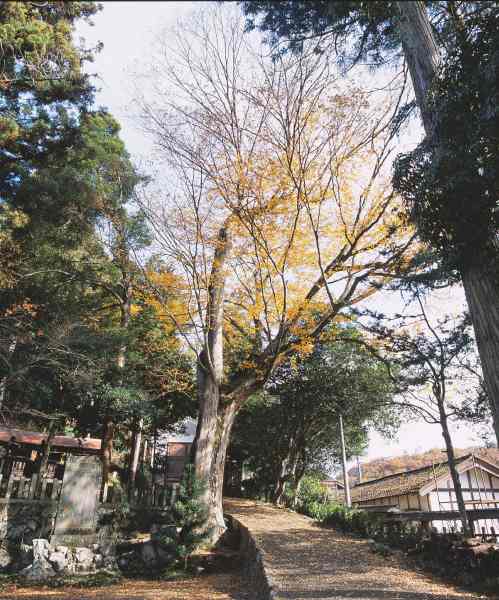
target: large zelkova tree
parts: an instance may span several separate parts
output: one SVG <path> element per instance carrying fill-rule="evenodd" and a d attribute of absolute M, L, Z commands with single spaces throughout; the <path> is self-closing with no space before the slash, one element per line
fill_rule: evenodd
<path fill-rule="evenodd" d="M 321 341 L 308 356 L 291 358 L 276 369 L 265 386 L 265 393 L 257 395 L 243 407 L 237 417 L 229 454 L 231 461 L 236 460 L 239 465 L 246 463 L 260 487 L 270 492 L 269 497 L 278 504 L 284 500 L 287 485 L 296 493 L 305 472 L 321 468 L 326 472 L 341 462 L 341 448 L 339 432 L 339 416 L 343 418 L 348 456 L 361 454 L 367 445 L 369 428 L 375 428 L 389 434 L 398 420 L 390 401 L 394 386 L 383 365 L 361 346 L 336 340 L 332 333 L 333 342 Z M 340 335 L 347 337 L 348 329 Z"/>
<path fill-rule="evenodd" d="M 197 355 L 199 416 L 195 445 L 195 463 L 198 476 L 208 482 L 205 497 L 216 533 L 223 529 L 222 498 L 224 464 L 234 418 L 246 400 L 263 386 L 274 369 L 293 353 L 308 353 L 330 323 L 342 318 L 344 311 L 376 293 L 385 282 L 387 271 L 405 268 L 412 234 L 400 218 L 400 205 L 384 175 L 395 131 L 387 126 L 404 92 L 402 81 L 395 82 L 387 101 L 379 102 L 356 85 L 345 85 L 319 55 L 274 61 L 259 52 L 244 33 L 244 24 L 238 15 L 216 7 L 210 12 L 204 11 L 196 22 L 164 37 L 153 69 L 155 93 L 143 101 L 143 122 L 156 141 L 161 168 L 171 192 L 143 198 L 142 203 L 154 231 L 158 250 L 187 283 L 184 299 L 188 319 L 181 329 Z"/>
<path fill-rule="evenodd" d="M 499 354 L 499 301 L 497 231 L 497 92 L 498 27 L 499 11 L 496 2 L 358 2 L 298 1 L 280 2 L 259 0 L 242 3 L 250 29 L 256 26 L 270 34 L 270 41 L 281 49 L 288 46 L 301 52 L 304 40 L 311 38 L 316 40 L 320 48 L 348 68 L 363 61 L 377 67 L 404 61 L 410 71 L 415 97 L 426 135 L 424 142 L 412 153 L 402 158 L 397 166 L 395 184 L 410 206 L 421 236 L 433 252 L 433 265 L 439 261 L 439 279 L 460 279 L 463 284 L 473 325 L 494 420 L 496 436 L 499 441 L 499 370 L 496 365 Z"/>

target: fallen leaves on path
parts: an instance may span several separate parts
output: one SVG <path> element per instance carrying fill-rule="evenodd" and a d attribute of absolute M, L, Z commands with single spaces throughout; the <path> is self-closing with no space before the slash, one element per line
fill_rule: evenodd
<path fill-rule="evenodd" d="M 121 583 L 103 587 L 90 589 L 74 588 L 63 588 L 53 589 L 37 587 L 33 588 L 15 586 L 11 585 L 0 589 L 0 600 L 136 600 L 140 599 L 145 600 L 250 600 L 250 596 L 244 589 L 244 583 L 240 575 L 236 573 L 213 574 L 194 578 L 169 581 L 125 580 Z"/>
<path fill-rule="evenodd" d="M 366 540 L 343 534 L 333 529 L 319 527 L 312 519 L 285 509 L 280 509 L 268 504 L 245 500 L 230 500 L 225 502 L 226 512 L 232 515 L 251 531 L 265 559 L 268 574 L 272 577 L 280 598 L 292 600 L 340 600 L 344 599 L 399 600 L 477 600 L 480 595 L 467 592 L 418 569 L 414 563 L 399 551 L 385 557 L 374 553 Z"/>

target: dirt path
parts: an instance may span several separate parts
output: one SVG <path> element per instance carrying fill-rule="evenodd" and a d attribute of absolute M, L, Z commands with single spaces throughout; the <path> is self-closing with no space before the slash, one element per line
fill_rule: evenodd
<path fill-rule="evenodd" d="M 239 572 L 200 576 L 193 579 L 179 580 L 173 582 L 126 580 L 119 584 L 86 590 L 79 588 L 50 589 L 17 587 L 11 586 L 0 588 L 0 600 L 129 600 L 251 600 L 244 590 L 245 586 Z"/>
<path fill-rule="evenodd" d="M 330 529 L 320 528 L 313 520 L 290 511 L 278 509 L 270 505 L 244 500 L 226 500 L 226 512 L 234 516 L 251 531 L 264 555 L 268 572 L 277 588 L 279 600 L 449 600 L 477 599 L 482 596 L 466 593 L 418 571 L 399 553 L 386 557 L 379 556 L 371 551 L 366 541 L 347 536 Z"/>

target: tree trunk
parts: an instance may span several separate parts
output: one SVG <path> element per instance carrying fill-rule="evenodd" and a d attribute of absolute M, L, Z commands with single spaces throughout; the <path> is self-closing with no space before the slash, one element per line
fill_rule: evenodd
<path fill-rule="evenodd" d="M 134 495 L 135 483 L 139 461 L 142 442 L 142 430 L 143 422 L 141 418 L 139 422 L 136 426 L 133 436 L 130 458 L 129 467 L 128 490 L 129 499 L 132 500 Z"/>
<path fill-rule="evenodd" d="M 2 413 L 6 395 L 8 377 L 6 376 L 0 380 L 0 414 Z M 12 338 L 8 348 L 9 361 L 10 360 L 15 351 L 17 344 L 17 337 Z"/>
<path fill-rule="evenodd" d="M 54 437 L 57 426 L 57 422 L 53 419 L 49 424 L 49 429 L 48 433 L 47 438 L 43 447 L 42 454 L 37 477 L 35 491 L 35 498 L 41 498 L 41 494 L 43 479 L 46 474 L 49 460 L 53 437 Z"/>
<path fill-rule="evenodd" d="M 294 474 L 296 469 L 295 440 L 292 436 L 288 442 L 287 452 L 286 455 L 281 462 L 279 471 L 272 495 L 272 501 L 279 506 L 283 501 L 286 483 Z"/>
<path fill-rule="evenodd" d="M 202 498 L 208 510 L 208 525 L 211 529 L 211 541 L 216 541 L 225 529 L 225 522 L 223 516 L 223 488 L 225 461 L 231 433 L 237 411 L 237 406 L 235 400 L 219 410 L 220 398 L 220 391 L 212 381 L 207 381 L 203 396 L 203 409 L 199 416 L 195 461 L 196 473 L 197 477 L 205 483 L 205 490 Z"/>
<path fill-rule="evenodd" d="M 295 474 L 294 487 L 293 503 L 292 504 L 294 508 L 297 506 L 298 499 L 303 479 L 305 472 L 305 466 L 302 466 L 302 468 L 296 470 Z"/>
<path fill-rule="evenodd" d="M 491 408 L 496 439 L 499 445 L 499 297 L 499 290 L 490 269 L 485 264 L 480 266 L 474 266 L 463 271 L 462 278 L 466 297 L 475 333 L 485 385 Z"/>
<path fill-rule="evenodd" d="M 497 441 L 499 445 L 499 370 L 498 366 L 499 350 L 499 293 L 497 276 L 481 261 L 461 269 L 461 275 L 481 361 L 485 386 L 488 394 L 494 421 L 494 427 Z M 433 135 L 435 124 L 435 115 L 428 110 L 426 100 L 428 91 L 437 72 L 440 59 L 438 49 L 424 3 L 420 1 L 405 1 L 397 3 L 400 16 L 398 24 L 405 58 L 409 68 L 417 102 L 420 109 L 425 132 L 429 136 Z M 469 258 L 473 256 L 474 249 L 470 248 Z M 495 247 L 494 239 L 489 246 Z"/>
<path fill-rule="evenodd" d="M 440 416 L 440 422 L 442 430 L 442 434 L 445 442 L 448 462 L 457 502 L 461 520 L 464 535 L 469 536 L 470 534 L 470 528 L 465 506 L 460 478 L 456 468 L 454 450 L 448 426 L 447 416 L 444 407 L 443 399 L 437 398 Z"/>
<path fill-rule="evenodd" d="M 114 424 L 110 416 L 107 416 L 104 421 L 104 428 L 101 452 L 102 454 L 102 480 L 101 495 L 102 501 L 106 501 L 107 495 L 108 481 L 110 472 L 110 468 L 112 460 L 113 443 L 114 433 Z"/>
<path fill-rule="evenodd" d="M 208 521 L 212 531 L 212 539 L 216 541 L 225 528 L 222 503 L 224 464 L 231 431 L 236 412 L 234 401 L 222 408 L 221 399 L 221 387 L 223 376 L 223 324 L 225 285 L 227 273 L 226 264 L 231 248 L 230 231 L 226 222 L 218 231 L 217 244 L 213 259 L 208 290 L 206 321 L 205 345 L 198 358 L 197 372 L 199 415 L 193 452 L 196 476 L 206 485 L 203 499 L 208 511 Z"/>
<path fill-rule="evenodd" d="M 427 135 L 432 135 L 435 123 L 433 114 L 427 110 L 426 98 L 431 84 L 436 74 L 440 60 L 438 49 L 426 11 L 424 3 L 420 1 L 403 1 L 397 3 L 399 15 L 398 27 L 401 39 L 405 59 L 410 72 L 417 103 L 420 110 L 425 131 Z"/>
<path fill-rule="evenodd" d="M 339 419 L 340 440 L 341 446 L 342 462 L 342 466 L 344 483 L 345 499 L 345 503 L 347 507 L 351 507 L 351 501 L 349 479 L 347 465 L 346 448 L 345 443 L 343 423 L 343 418 L 340 412 Z"/>

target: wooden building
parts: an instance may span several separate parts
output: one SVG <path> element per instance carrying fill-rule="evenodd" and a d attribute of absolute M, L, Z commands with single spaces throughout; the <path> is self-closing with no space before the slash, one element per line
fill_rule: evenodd
<path fill-rule="evenodd" d="M 342 482 L 334 478 L 321 481 L 321 483 L 327 490 L 328 498 L 333 501 L 342 502 L 344 501 L 344 486 Z"/>
<path fill-rule="evenodd" d="M 395 508 L 401 511 L 454 511 L 458 509 L 452 480 L 447 461 L 413 470 L 389 475 L 373 480 L 360 483 L 351 489 L 352 505 L 367 509 L 378 507 Z M 490 462 L 475 454 L 468 454 L 456 460 L 466 507 L 470 509 L 499 508 L 499 466 Z M 459 522 L 440 521 L 436 520 L 431 523 L 437 531 L 444 532 L 453 529 L 457 532 L 461 526 Z M 495 533 L 499 532 L 499 519 L 475 522 L 478 530 L 490 533 L 493 526 Z"/>

